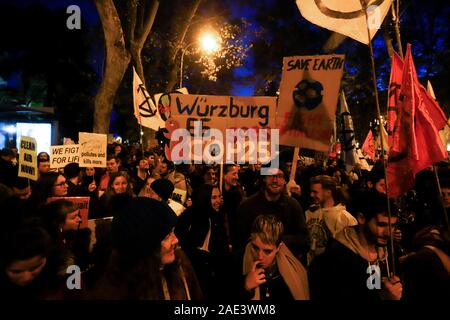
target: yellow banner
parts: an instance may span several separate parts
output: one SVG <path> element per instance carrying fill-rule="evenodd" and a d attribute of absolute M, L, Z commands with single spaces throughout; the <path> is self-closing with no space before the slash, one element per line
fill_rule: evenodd
<path fill-rule="evenodd" d="M 21 136 L 20 148 L 19 163 L 19 167 L 18 176 L 31 179 L 36 181 L 38 178 L 37 152 L 37 144 L 35 138 L 25 136 Z"/>

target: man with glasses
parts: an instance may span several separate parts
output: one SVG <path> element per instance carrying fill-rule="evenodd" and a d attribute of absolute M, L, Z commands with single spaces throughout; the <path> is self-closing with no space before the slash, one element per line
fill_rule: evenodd
<path fill-rule="evenodd" d="M 279 169 L 273 169 L 272 175 L 262 175 L 263 185 L 261 190 L 241 203 L 238 210 L 237 215 L 239 230 L 237 237 L 241 248 L 245 246 L 249 238 L 251 227 L 256 217 L 262 214 L 268 214 L 276 216 L 284 225 L 285 229 L 282 240 L 293 253 L 298 257 L 305 255 L 309 248 L 309 239 L 308 232 L 306 228 L 304 212 L 299 203 L 293 198 L 287 195 L 286 190 L 287 172 L 281 165 Z"/>

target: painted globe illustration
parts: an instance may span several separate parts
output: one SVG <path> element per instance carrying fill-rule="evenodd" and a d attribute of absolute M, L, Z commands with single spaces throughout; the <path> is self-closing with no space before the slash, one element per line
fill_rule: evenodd
<path fill-rule="evenodd" d="M 323 85 L 321 83 L 311 79 L 304 79 L 297 84 L 293 91 L 293 98 L 295 105 L 299 108 L 305 108 L 309 110 L 312 110 L 319 106 L 323 99 L 323 95 L 322 93 L 323 89 Z"/>

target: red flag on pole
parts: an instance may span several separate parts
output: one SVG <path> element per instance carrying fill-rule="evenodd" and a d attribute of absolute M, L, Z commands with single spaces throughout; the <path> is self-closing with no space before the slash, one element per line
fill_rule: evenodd
<path fill-rule="evenodd" d="M 394 51 L 391 68 L 390 80 L 388 92 L 387 122 L 388 144 L 390 147 L 392 144 L 393 134 L 398 112 L 398 107 L 400 92 L 400 88 L 402 80 L 402 72 L 404 63 L 401 57 Z"/>
<path fill-rule="evenodd" d="M 361 149 L 361 150 L 365 152 L 368 157 L 369 157 L 373 160 L 375 160 L 375 143 L 373 135 L 372 130 L 370 129 L 368 134 Z"/>
<path fill-rule="evenodd" d="M 416 173 L 437 162 L 447 158 L 447 153 L 440 139 L 438 131 L 446 124 L 446 117 L 436 102 L 432 99 L 418 80 L 411 52 L 410 44 L 408 44 L 404 64 L 400 96 L 400 100 L 398 106 L 398 116 L 394 132 L 394 138 L 390 149 L 387 175 L 389 186 L 389 196 L 393 198 L 400 196 L 414 186 L 414 180 Z"/>

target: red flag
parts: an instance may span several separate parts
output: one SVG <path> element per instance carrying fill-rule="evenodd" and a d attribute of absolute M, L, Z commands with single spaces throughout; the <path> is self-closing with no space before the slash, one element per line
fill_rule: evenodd
<path fill-rule="evenodd" d="M 368 134 L 361 149 L 365 152 L 367 156 L 371 158 L 373 160 L 375 160 L 375 143 L 374 138 L 372 132 L 372 130 L 370 129 Z"/>
<path fill-rule="evenodd" d="M 389 186 L 389 196 L 393 198 L 398 197 L 414 186 L 414 180 L 416 173 L 437 162 L 447 158 L 447 154 L 438 134 L 438 130 L 444 126 L 446 122 L 446 118 L 442 111 L 435 101 L 430 97 L 423 86 L 419 83 L 411 53 L 410 45 L 408 43 L 404 66 L 400 95 L 400 100 L 398 106 L 398 116 L 395 128 L 394 127 L 393 143 L 390 149 L 387 175 Z"/>
<path fill-rule="evenodd" d="M 387 121 L 388 145 L 391 146 L 393 137 L 394 127 L 396 122 L 400 92 L 400 87 L 402 80 L 402 72 L 404 63 L 401 57 L 394 51 L 391 68 L 390 80 L 388 92 L 388 98 Z"/>

